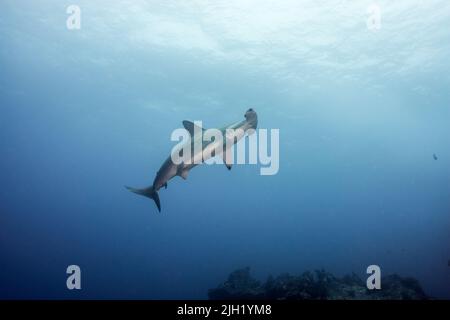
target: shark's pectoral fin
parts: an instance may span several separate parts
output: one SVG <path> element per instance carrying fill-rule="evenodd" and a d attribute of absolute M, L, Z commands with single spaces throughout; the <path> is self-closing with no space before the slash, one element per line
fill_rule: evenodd
<path fill-rule="evenodd" d="M 177 175 L 181 177 L 185 180 L 187 179 L 189 171 L 189 169 L 182 169 L 180 168 L 177 173 Z"/>
<path fill-rule="evenodd" d="M 187 170 L 183 170 L 180 175 L 182 178 L 186 180 L 188 176 L 189 171 Z"/>
<path fill-rule="evenodd" d="M 226 149 L 222 154 L 223 162 L 229 171 L 232 167 L 232 163 L 231 159 L 227 159 L 231 157 L 227 156 L 228 155 L 232 155 L 228 153 Z"/>

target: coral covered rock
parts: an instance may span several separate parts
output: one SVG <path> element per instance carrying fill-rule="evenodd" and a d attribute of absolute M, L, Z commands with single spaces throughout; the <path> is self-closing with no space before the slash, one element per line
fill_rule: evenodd
<path fill-rule="evenodd" d="M 263 286 L 261 286 L 260 282 L 251 277 L 250 272 L 250 268 L 248 267 L 246 268 L 237 270 L 233 272 L 229 275 L 228 280 L 221 285 L 215 289 L 211 289 L 208 294 L 210 299 L 214 300 L 221 299 L 231 300 L 234 299 L 265 299 L 265 292 Z"/>
<path fill-rule="evenodd" d="M 287 300 L 322 299 L 364 300 L 381 299 L 385 300 L 414 299 L 429 299 L 416 279 L 410 278 L 403 278 L 397 275 L 392 275 L 382 278 L 382 286 L 381 290 L 368 290 L 365 283 L 355 274 L 338 278 L 331 274 L 323 270 L 317 270 L 313 272 L 306 272 L 299 276 L 295 276 L 287 274 L 283 274 L 276 277 L 269 276 L 266 282 L 262 284 L 250 276 L 250 268 L 236 270 L 229 275 L 228 280 L 214 289 L 210 289 L 208 293 L 210 300 L 253 299 Z"/>

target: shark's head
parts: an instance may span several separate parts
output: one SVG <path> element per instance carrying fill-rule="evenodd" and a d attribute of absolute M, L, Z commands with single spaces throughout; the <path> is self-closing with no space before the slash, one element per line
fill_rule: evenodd
<path fill-rule="evenodd" d="M 257 119 L 257 113 L 251 108 L 246 111 L 245 116 L 246 121 L 248 122 L 251 128 L 256 129 L 258 120 Z"/>

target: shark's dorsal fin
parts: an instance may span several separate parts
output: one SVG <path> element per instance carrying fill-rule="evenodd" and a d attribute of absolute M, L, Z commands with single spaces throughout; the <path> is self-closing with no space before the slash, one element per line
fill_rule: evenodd
<path fill-rule="evenodd" d="M 197 125 L 193 122 L 188 120 L 185 120 L 182 122 L 185 129 L 189 132 L 192 137 L 194 136 L 195 130 L 197 130 L 197 132 L 203 132 L 203 130 L 206 130 L 201 127 Z"/>

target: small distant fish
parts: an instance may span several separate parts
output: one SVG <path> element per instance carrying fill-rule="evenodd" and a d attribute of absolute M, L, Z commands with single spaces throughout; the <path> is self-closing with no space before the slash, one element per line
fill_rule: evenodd
<path fill-rule="evenodd" d="M 438 156 L 437 158 L 436 154 L 433 154 L 433 156 L 434 160 L 438 160 Z"/>

